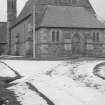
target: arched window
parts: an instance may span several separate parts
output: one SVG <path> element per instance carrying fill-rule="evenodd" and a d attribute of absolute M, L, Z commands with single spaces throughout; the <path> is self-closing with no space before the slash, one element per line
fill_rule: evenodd
<path fill-rule="evenodd" d="M 16 44 L 19 44 L 20 40 L 20 33 L 17 33 L 16 38 Z"/>

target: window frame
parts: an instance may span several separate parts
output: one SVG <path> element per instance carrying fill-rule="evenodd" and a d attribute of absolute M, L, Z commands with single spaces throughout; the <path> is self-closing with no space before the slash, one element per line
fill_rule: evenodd
<path fill-rule="evenodd" d="M 93 32 L 93 42 L 99 42 L 100 40 L 100 33 L 98 32 Z"/>
<path fill-rule="evenodd" d="M 56 40 L 57 42 L 60 41 L 60 34 L 59 30 L 58 29 L 56 33 L 55 37 L 56 35 Z"/>
<path fill-rule="evenodd" d="M 60 40 L 60 30 L 52 30 L 51 33 L 51 41 L 54 42 L 59 42 Z"/>
<path fill-rule="evenodd" d="M 52 37 L 51 38 L 52 42 L 55 42 L 55 35 L 56 37 L 55 31 L 52 31 Z"/>
<path fill-rule="evenodd" d="M 100 35 L 98 31 L 96 35 L 97 35 L 97 41 L 98 43 L 100 39 L 99 35 Z"/>

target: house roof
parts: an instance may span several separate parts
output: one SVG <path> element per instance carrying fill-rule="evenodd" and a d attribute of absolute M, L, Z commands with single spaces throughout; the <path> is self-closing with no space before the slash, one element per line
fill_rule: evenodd
<path fill-rule="evenodd" d="M 18 16 L 16 20 L 11 26 L 11 28 L 15 26 L 20 23 L 27 17 L 30 15 L 32 15 L 32 11 L 33 5 L 35 5 L 36 11 L 36 16 L 35 14 L 36 18 L 35 16 L 36 27 L 44 26 L 49 27 L 70 27 L 75 28 L 73 27 L 82 28 L 105 28 L 105 26 L 100 22 L 91 14 L 84 8 L 82 7 L 73 7 L 69 5 L 70 6 L 64 6 L 67 4 L 66 1 L 66 0 L 63 0 L 62 6 L 56 5 L 58 6 L 53 6 L 57 3 L 55 3 L 56 0 L 29 0 L 26 4 L 19 16 Z M 61 0 L 58 0 L 59 1 Z M 68 1 L 70 0 L 67 0 Z"/>
<path fill-rule="evenodd" d="M 41 22 L 40 26 L 53 27 L 67 27 L 76 28 L 74 27 L 79 28 L 105 28 L 105 26 L 97 19 L 96 18 L 96 17 L 91 14 L 85 9 L 82 7 L 78 7 L 66 6 L 60 7 L 62 6 L 48 6 L 48 7 L 45 13 L 42 23 Z"/>
<path fill-rule="evenodd" d="M 7 23 L 5 22 L 0 22 L 0 43 L 7 43 L 6 34 L 7 36 Z"/>

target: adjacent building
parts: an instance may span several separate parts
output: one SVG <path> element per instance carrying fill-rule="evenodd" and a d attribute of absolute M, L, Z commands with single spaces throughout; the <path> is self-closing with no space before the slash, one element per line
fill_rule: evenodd
<path fill-rule="evenodd" d="M 60 58 L 66 57 L 83 56 L 104 56 L 105 50 L 105 27 L 101 22 L 96 19 L 95 14 L 95 13 L 88 0 L 29 0 L 18 17 L 16 17 L 16 0 L 8 0 L 8 8 L 9 12 L 8 17 L 9 25 L 9 48 L 12 55 L 27 56 L 33 56 L 33 50 L 35 49 L 35 57 L 39 59 Z M 34 39 L 35 43 L 34 49 L 33 46 L 33 41 Z M 9 16 L 11 14 L 13 14 L 14 18 Z M 35 30 L 32 29 L 34 29 L 33 26 L 35 25 Z M 35 35 L 32 33 L 35 31 Z"/>

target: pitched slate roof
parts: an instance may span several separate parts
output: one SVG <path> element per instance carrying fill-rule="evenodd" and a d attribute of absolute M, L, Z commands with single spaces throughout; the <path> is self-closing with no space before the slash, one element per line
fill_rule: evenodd
<path fill-rule="evenodd" d="M 7 36 L 7 23 L 5 22 L 0 22 L 0 43 L 7 43 L 6 34 Z"/>
<path fill-rule="evenodd" d="M 36 16 L 39 20 L 36 19 L 37 24 L 39 22 L 42 17 L 43 19 L 43 14 L 46 9 L 46 6 L 44 5 L 57 5 L 58 7 L 58 5 L 62 6 L 66 6 L 64 5 L 69 6 L 71 5 L 71 0 L 28 0 L 28 1 L 20 14 L 17 18 L 11 25 L 11 27 L 15 26 L 20 22 L 25 19 L 25 18 L 31 14 L 32 14 L 32 8 L 34 4 L 36 7 L 36 12 L 39 14 Z M 80 4 L 80 7 L 82 3 L 84 5 L 88 8 L 92 8 L 88 0 L 80 0 L 79 6 Z"/>
<path fill-rule="evenodd" d="M 105 26 L 102 24 L 92 15 L 84 8 L 82 7 L 73 7 L 69 5 L 70 6 L 65 6 L 66 2 L 67 1 L 65 0 L 63 0 L 64 4 L 63 2 L 62 6 L 53 6 L 56 4 L 55 0 L 29 0 L 26 4 L 24 8 L 16 20 L 11 26 L 11 28 L 15 26 L 25 19 L 27 16 L 32 15 L 32 9 L 34 4 L 36 8 L 36 18 L 35 16 L 36 20 L 35 18 L 36 23 L 36 27 L 44 26 L 51 27 L 70 27 L 74 28 L 72 27 L 81 28 L 105 28 Z M 60 0 L 59 0 L 57 1 L 62 1 Z M 67 0 L 68 2 L 70 0 Z"/>
<path fill-rule="evenodd" d="M 62 6 L 48 6 L 48 7 L 44 16 L 42 23 L 41 22 L 40 26 L 55 27 L 67 27 L 76 28 L 74 27 L 79 28 L 105 28 L 105 26 L 97 19 L 85 9 L 82 7 L 78 7 L 66 6 L 60 7 Z"/>

